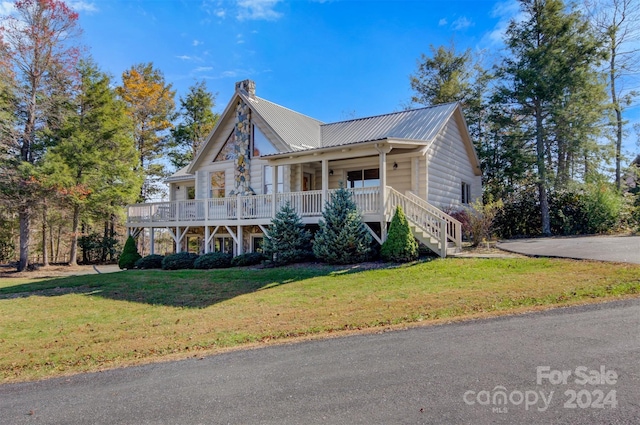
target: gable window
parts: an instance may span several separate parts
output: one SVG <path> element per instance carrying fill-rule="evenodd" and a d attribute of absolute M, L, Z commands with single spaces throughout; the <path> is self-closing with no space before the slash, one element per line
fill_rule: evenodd
<path fill-rule="evenodd" d="M 219 153 L 215 156 L 214 162 L 218 162 L 232 160 L 236 159 L 238 150 L 236 147 L 235 130 L 232 130 L 231 134 L 228 137 Z"/>
<path fill-rule="evenodd" d="M 264 166 L 264 174 L 263 176 L 264 180 L 263 194 L 272 194 L 273 192 L 272 170 L 272 166 Z M 284 171 L 283 166 L 278 166 L 278 174 L 277 179 L 278 177 L 277 188 L 277 193 L 284 193 Z"/>
<path fill-rule="evenodd" d="M 253 148 L 252 152 L 254 157 L 258 157 L 271 154 L 274 154 L 278 152 L 272 144 L 260 130 L 257 126 L 253 125 Z"/>
<path fill-rule="evenodd" d="M 374 169 L 367 169 L 351 171 L 347 172 L 347 176 L 348 188 L 357 188 L 379 186 L 380 184 L 379 171 L 378 167 Z"/>
<path fill-rule="evenodd" d="M 210 187 L 209 198 L 225 198 L 225 171 L 216 171 L 210 173 Z"/>
<path fill-rule="evenodd" d="M 461 182 L 461 203 L 464 204 L 469 204 L 470 200 L 470 185 L 465 182 Z"/>

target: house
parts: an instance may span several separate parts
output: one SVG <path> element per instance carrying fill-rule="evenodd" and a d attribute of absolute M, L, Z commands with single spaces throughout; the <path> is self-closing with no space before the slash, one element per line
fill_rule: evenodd
<path fill-rule="evenodd" d="M 381 243 L 386 239 L 387 228 L 397 204 L 402 206 L 417 238 L 440 256 L 446 256 L 448 249 L 459 249 L 461 242 L 460 223 L 443 212 L 462 208 L 482 195 L 480 165 L 459 104 L 453 103 L 327 124 L 256 96 L 254 81 L 246 80 L 237 83 L 235 92 L 214 129 L 191 163 L 168 178 L 170 201 L 128 205 L 127 228 L 135 236 L 148 229 L 153 253 L 155 229 L 167 229 L 173 239 L 177 252 L 197 245 L 199 252 L 224 251 L 237 255 L 258 250 L 273 216 L 285 202 L 289 201 L 307 225 L 316 226 L 331 192 L 343 185 L 350 190 L 374 239 Z"/>

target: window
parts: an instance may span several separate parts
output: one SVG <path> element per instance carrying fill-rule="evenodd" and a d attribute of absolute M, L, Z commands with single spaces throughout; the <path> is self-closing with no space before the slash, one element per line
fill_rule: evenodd
<path fill-rule="evenodd" d="M 215 158 L 213 162 L 218 162 L 236 159 L 238 150 L 236 147 L 235 130 L 232 130 L 231 134 L 230 134 L 222 148 Z"/>
<path fill-rule="evenodd" d="M 225 237 L 217 237 L 215 238 L 215 242 L 214 251 L 217 252 L 221 252 L 228 253 L 233 255 L 233 239 L 229 236 Z"/>
<path fill-rule="evenodd" d="M 209 198 L 225 198 L 225 171 L 216 171 L 210 173 L 210 187 Z"/>
<path fill-rule="evenodd" d="M 465 182 L 461 182 L 461 203 L 464 204 L 469 204 L 470 200 L 470 185 Z"/>
<path fill-rule="evenodd" d="M 357 188 L 378 186 L 380 185 L 379 172 L 379 168 L 373 169 L 367 169 L 347 172 L 348 188 Z"/>
<path fill-rule="evenodd" d="M 253 125 L 253 157 L 259 157 L 265 155 L 274 154 L 278 152 L 271 143 L 266 137 L 259 129 L 257 126 Z"/>
<path fill-rule="evenodd" d="M 263 253 L 263 248 L 264 238 L 261 236 L 252 236 L 252 252 L 257 253 Z"/>
<path fill-rule="evenodd" d="M 187 186 L 187 199 L 190 200 L 194 200 L 195 198 L 195 187 L 193 186 Z"/>
<path fill-rule="evenodd" d="M 272 166 L 264 166 L 264 183 L 263 194 L 273 194 L 272 170 Z M 278 166 L 278 176 L 277 193 L 284 193 L 284 170 L 283 166 Z"/>

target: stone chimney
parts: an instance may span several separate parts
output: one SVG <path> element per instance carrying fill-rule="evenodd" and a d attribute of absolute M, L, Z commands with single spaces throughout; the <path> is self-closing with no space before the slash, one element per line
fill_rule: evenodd
<path fill-rule="evenodd" d="M 251 98 L 255 98 L 255 82 L 252 80 L 248 79 L 236 83 L 235 88 L 237 92 L 243 92 Z"/>

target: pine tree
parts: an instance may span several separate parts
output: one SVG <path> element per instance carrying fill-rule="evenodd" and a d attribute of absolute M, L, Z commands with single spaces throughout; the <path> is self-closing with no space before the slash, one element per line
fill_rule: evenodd
<path fill-rule="evenodd" d="M 142 258 L 138 252 L 135 240 L 132 236 L 128 236 L 126 243 L 120 256 L 118 264 L 120 269 L 132 269 L 135 265 L 136 261 Z"/>
<path fill-rule="evenodd" d="M 402 207 L 398 205 L 390 225 L 387 238 L 381 248 L 380 254 L 383 259 L 387 261 L 400 262 L 407 262 L 416 260 L 418 257 L 418 244 L 412 233 Z"/>
<path fill-rule="evenodd" d="M 371 253 L 371 236 L 363 223 L 361 215 L 352 199 L 350 192 L 342 187 L 332 194 L 323 213 L 323 218 L 319 223 L 320 230 L 316 233 L 313 248 L 313 252 L 317 258 L 331 264 L 350 264 L 365 261 Z"/>
<path fill-rule="evenodd" d="M 264 255 L 276 265 L 283 265 L 303 261 L 311 257 L 312 253 L 310 247 L 310 232 L 305 227 L 297 213 L 287 201 L 272 220 L 268 237 L 265 238 L 263 245 Z"/>

